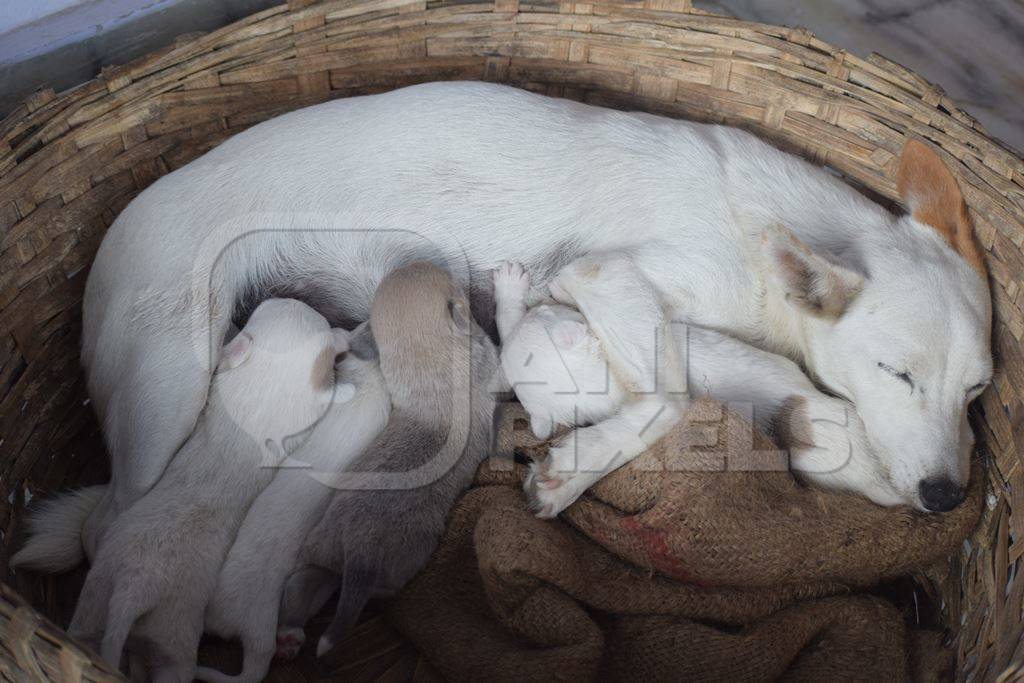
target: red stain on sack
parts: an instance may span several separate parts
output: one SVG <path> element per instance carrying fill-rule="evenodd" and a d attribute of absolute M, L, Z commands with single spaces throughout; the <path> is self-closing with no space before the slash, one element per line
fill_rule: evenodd
<path fill-rule="evenodd" d="M 682 582 L 703 587 L 708 587 L 712 585 L 697 578 L 685 569 L 680 559 L 672 554 L 665 532 L 661 529 L 646 527 L 634 515 L 623 519 L 621 523 L 623 529 L 637 539 L 647 555 L 650 562 L 655 569 L 669 577 Z"/>

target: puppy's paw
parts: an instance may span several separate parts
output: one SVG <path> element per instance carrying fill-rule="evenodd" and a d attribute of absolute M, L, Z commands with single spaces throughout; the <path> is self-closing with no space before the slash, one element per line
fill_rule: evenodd
<path fill-rule="evenodd" d="M 562 480 L 558 476 L 553 477 L 548 474 L 540 463 L 534 462 L 530 464 L 528 473 L 524 481 L 524 490 L 530 511 L 540 518 L 547 519 L 554 518 L 558 514 L 552 503 L 544 493 L 555 490 L 562 485 Z"/>
<path fill-rule="evenodd" d="M 335 386 L 333 401 L 335 403 L 345 403 L 350 401 L 356 396 L 356 388 L 354 384 L 348 383 L 342 383 Z"/>
<path fill-rule="evenodd" d="M 524 491 L 526 495 L 529 509 L 540 519 L 551 519 L 556 517 L 578 499 L 589 486 L 589 482 L 580 473 L 568 472 L 555 472 L 550 469 L 550 459 L 544 463 L 532 463 L 529 468 L 529 472 L 524 482 Z"/>
<path fill-rule="evenodd" d="M 303 628 L 293 627 L 281 627 L 277 633 L 275 658 L 279 661 L 290 661 L 296 658 L 301 650 L 305 640 L 305 634 Z"/>
<path fill-rule="evenodd" d="M 510 300 L 521 301 L 525 299 L 529 291 L 531 283 L 530 274 L 519 264 L 505 261 L 492 272 L 496 300 Z"/>

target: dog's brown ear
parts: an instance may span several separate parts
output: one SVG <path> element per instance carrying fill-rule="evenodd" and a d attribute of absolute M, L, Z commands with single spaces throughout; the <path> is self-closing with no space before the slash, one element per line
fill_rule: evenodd
<path fill-rule="evenodd" d="M 833 263 L 815 253 L 787 228 L 781 225 L 773 225 L 765 233 L 765 245 L 775 272 L 788 301 L 813 316 L 833 320 L 838 319 L 863 288 L 863 277 L 842 266 Z"/>
<path fill-rule="evenodd" d="M 951 247 L 985 278 L 986 269 L 982 253 L 975 239 L 967 208 L 955 178 L 936 152 L 924 143 L 917 140 L 910 140 L 905 145 L 901 154 L 897 177 L 897 187 L 903 201 L 916 220 L 935 229 Z"/>

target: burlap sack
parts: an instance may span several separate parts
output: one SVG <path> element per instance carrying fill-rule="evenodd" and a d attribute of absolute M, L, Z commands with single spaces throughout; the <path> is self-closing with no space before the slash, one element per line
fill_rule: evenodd
<path fill-rule="evenodd" d="M 767 438 L 708 400 L 696 404 L 683 424 L 638 461 L 606 478 L 555 521 L 538 520 L 527 511 L 520 486 L 523 469 L 484 463 L 473 487 L 454 508 L 446 533 L 430 565 L 399 596 L 392 607 L 395 624 L 451 680 L 572 680 L 599 679 L 656 681 L 879 680 L 937 680 L 951 664 L 949 653 L 940 648 L 941 634 L 913 631 L 893 604 L 860 591 L 885 579 L 925 569 L 945 559 L 974 526 L 980 511 L 983 477 L 975 470 L 967 502 L 948 515 L 926 515 L 903 509 L 883 509 L 855 496 L 808 490 L 778 467 L 786 462 Z M 545 447 L 506 423 L 503 441 L 538 456 Z"/>

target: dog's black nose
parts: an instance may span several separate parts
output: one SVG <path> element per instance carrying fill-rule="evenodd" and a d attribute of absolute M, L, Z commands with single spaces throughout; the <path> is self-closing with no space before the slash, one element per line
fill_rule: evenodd
<path fill-rule="evenodd" d="M 922 480 L 919 484 L 919 494 L 925 508 L 930 511 L 941 512 L 949 511 L 955 508 L 963 501 L 966 492 L 965 488 L 956 484 L 948 478 L 943 477 L 926 480 Z"/>

